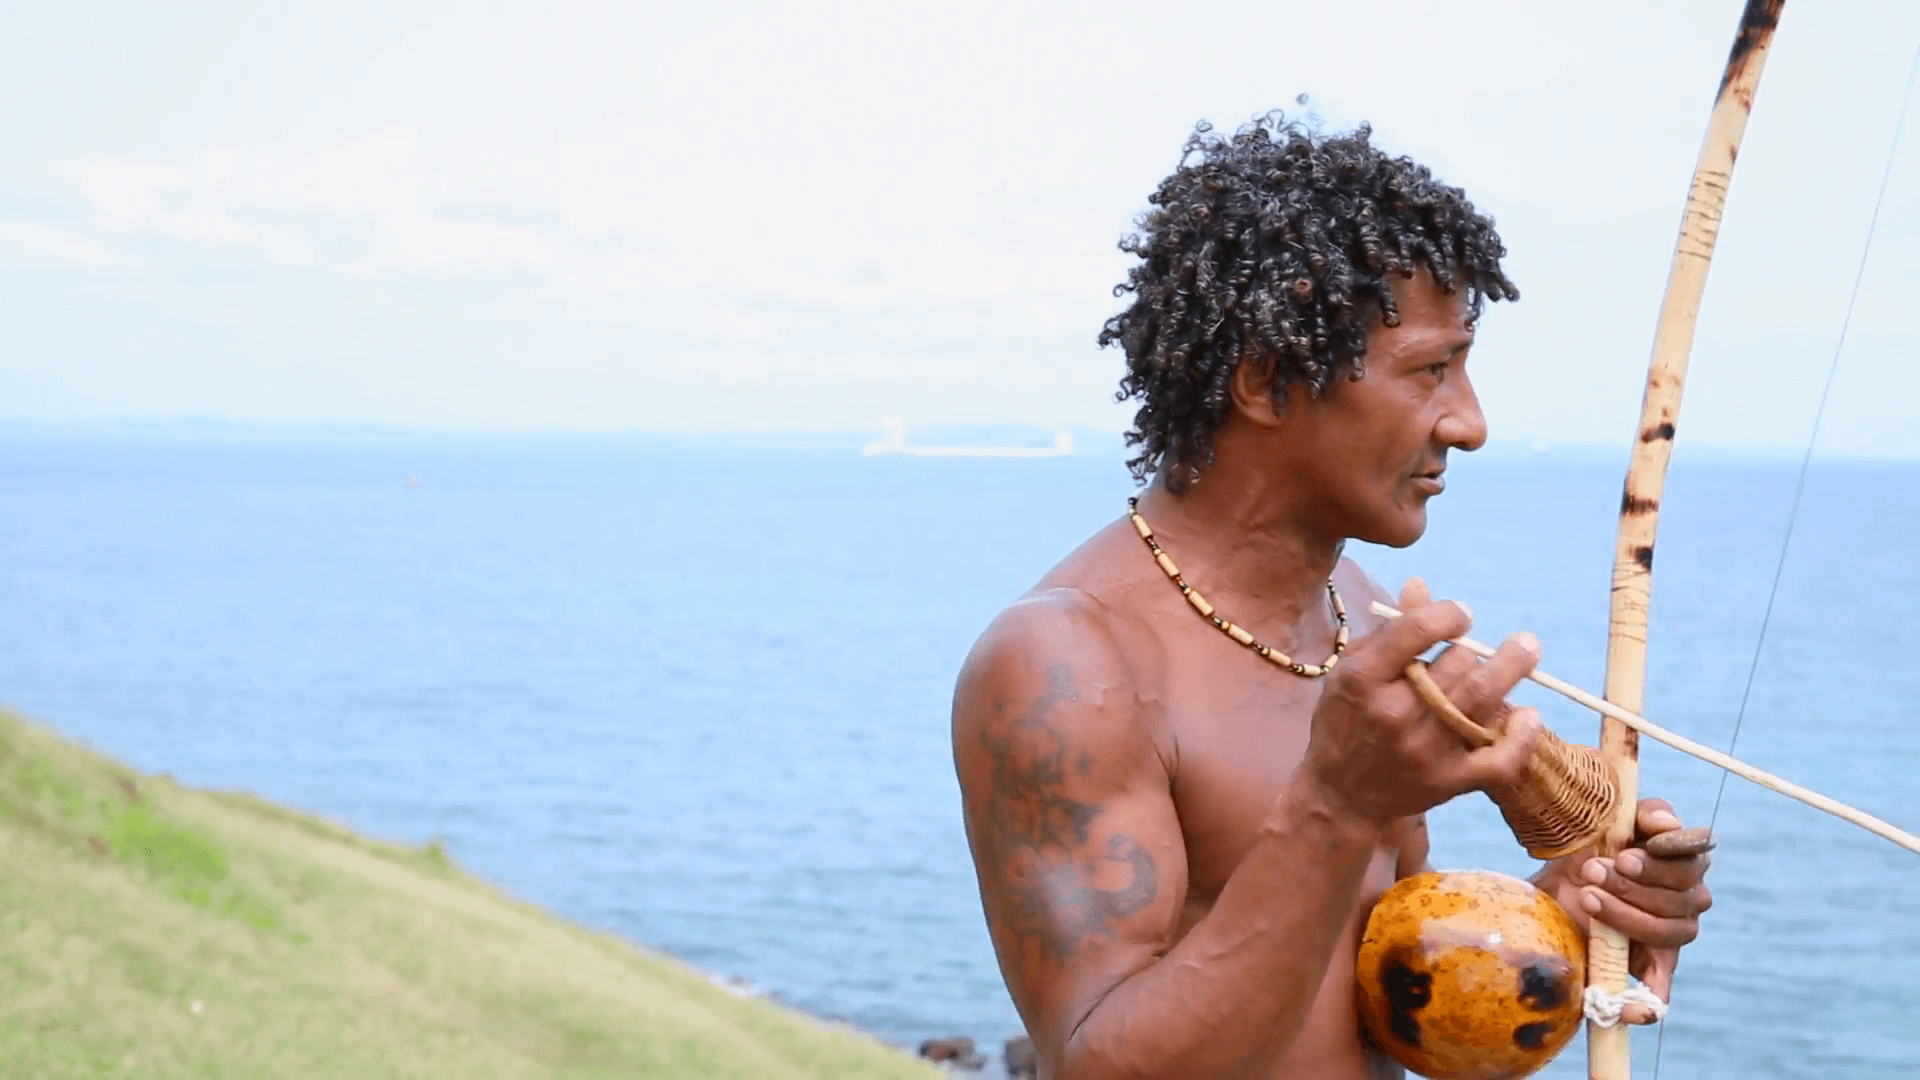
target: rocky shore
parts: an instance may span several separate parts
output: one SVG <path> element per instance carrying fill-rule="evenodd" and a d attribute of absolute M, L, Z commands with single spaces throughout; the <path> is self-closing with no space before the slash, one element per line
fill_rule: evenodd
<path fill-rule="evenodd" d="M 955 1072 L 983 1072 L 989 1063 L 987 1057 L 978 1050 L 974 1039 L 960 1036 L 923 1041 L 918 1048 L 916 1056 Z M 1038 1076 L 1036 1055 L 1029 1037 L 1023 1035 L 1004 1042 L 1000 1059 L 1006 1076 L 1015 1080 L 1033 1080 Z"/>
<path fill-rule="evenodd" d="M 702 972 L 710 982 L 736 996 L 769 999 L 780 1006 L 829 1027 L 851 1031 L 935 1065 L 950 1073 L 986 1077 L 1000 1074 L 995 1065 L 1001 1066 L 1009 1080 L 1037 1080 L 1038 1061 L 1030 1038 L 1024 1034 L 1004 1040 L 997 1056 L 982 1049 L 975 1038 L 958 1035 L 923 1040 L 915 1047 L 902 1046 L 875 1033 L 863 1030 L 845 1019 L 819 1015 L 798 1005 L 743 978 Z M 690 970 L 694 967 L 683 958 L 666 953 L 657 953 Z"/>

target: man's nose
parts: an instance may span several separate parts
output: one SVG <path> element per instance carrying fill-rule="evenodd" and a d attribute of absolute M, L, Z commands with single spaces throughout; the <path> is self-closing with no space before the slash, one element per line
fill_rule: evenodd
<path fill-rule="evenodd" d="M 1454 401 L 1437 426 L 1435 433 L 1443 445 L 1471 452 L 1483 447 L 1488 435 L 1487 424 L 1476 395 L 1464 378 L 1458 381 L 1459 391 Z"/>

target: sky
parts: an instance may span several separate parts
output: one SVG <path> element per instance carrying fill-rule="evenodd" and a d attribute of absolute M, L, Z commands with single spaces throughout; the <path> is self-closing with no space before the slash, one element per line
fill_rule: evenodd
<path fill-rule="evenodd" d="M 1559 5 L 1517 2 L 872 3 L 528 4 L 340 0 L 328 4 L 6 5 L 0 26 L 0 420 L 206 418 L 466 430 L 875 432 L 889 414 L 913 426 L 1006 423 L 1122 430 L 1118 352 L 1094 346 L 1128 262 L 1117 247 L 1198 120 L 1228 129 L 1302 95 L 1330 129 L 1370 121 L 1380 145 L 1423 161 L 1497 220 L 1523 298 L 1488 312 L 1470 367 L 1496 439 L 1624 444 L 1634 430 L 1653 328 L 1687 186 L 1740 0 Z M 1802 450 L 1847 305 L 1920 32 L 1920 3 L 1798 0 L 1787 7 L 1741 153 L 1697 339 L 1679 445 Z M 1920 458 L 1918 330 L 1905 315 L 1920 287 L 1920 131 L 1901 141 L 1819 443 L 1823 453 Z"/>

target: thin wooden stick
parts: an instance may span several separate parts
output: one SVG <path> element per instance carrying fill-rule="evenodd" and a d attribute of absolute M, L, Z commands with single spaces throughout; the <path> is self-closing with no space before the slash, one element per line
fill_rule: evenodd
<path fill-rule="evenodd" d="M 1761 786 L 1838 817 L 1910 851 L 1920 854 L 1920 838 L 1862 811 L 1758 769 L 1721 752 L 1674 733 L 1638 715 L 1544 672 L 1536 670 L 1527 676 L 1530 680 L 1677 750 L 1726 770 Z M 1483 657 L 1490 658 L 1496 650 L 1464 636 L 1452 642 Z M 1371 606 L 1372 612 L 1383 617 L 1398 618 L 1403 613 L 1376 600 Z"/>

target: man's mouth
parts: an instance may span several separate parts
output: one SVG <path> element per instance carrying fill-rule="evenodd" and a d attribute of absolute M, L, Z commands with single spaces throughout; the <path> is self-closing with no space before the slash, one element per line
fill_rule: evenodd
<path fill-rule="evenodd" d="M 1421 492 L 1430 496 L 1442 493 L 1445 488 L 1444 473 L 1446 468 L 1442 467 L 1415 474 L 1413 478 L 1414 486 Z"/>

